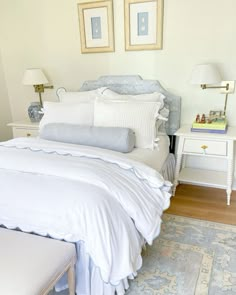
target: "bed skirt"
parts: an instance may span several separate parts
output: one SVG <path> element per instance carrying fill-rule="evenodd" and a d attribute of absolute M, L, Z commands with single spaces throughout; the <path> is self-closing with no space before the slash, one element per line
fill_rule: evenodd
<path fill-rule="evenodd" d="M 169 180 L 172 184 L 174 180 L 175 166 L 175 158 L 174 154 L 170 153 L 167 158 L 162 167 L 160 172 L 162 176 L 163 176 L 165 180 Z"/>
<path fill-rule="evenodd" d="M 125 290 L 127 290 L 129 286 L 128 279 L 133 279 L 136 275 L 136 273 L 131 275 L 127 278 L 122 280 L 119 284 L 115 286 L 104 282 L 101 278 L 100 272 L 99 268 L 95 266 L 92 260 L 86 250 L 83 242 L 76 242 L 77 257 L 76 268 L 75 274 L 76 272 L 76 294 L 79 295 L 115 295 L 113 294 L 121 295 L 125 294 Z M 57 284 L 55 288 L 57 292 L 64 290 L 68 287 L 67 282 L 67 275 L 65 274 Z"/>

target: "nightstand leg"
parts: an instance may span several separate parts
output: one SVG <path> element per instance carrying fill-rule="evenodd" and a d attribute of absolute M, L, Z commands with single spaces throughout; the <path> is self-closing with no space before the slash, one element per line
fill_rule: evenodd
<path fill-rule="evenodd" d="M 183 170 L 184 167 L 185 169 L 186 163 L 186 155 L 182 155 L 182 166 L 181 164 Z"/>
<path fill-rule="evenodd" d="M 177 154 L 176 163 L 175 172 L 174 183 L 172 193 L 173 197 L 175 194 L 176 188 L 178 184 L 179 173 L 180 171 L 182 156 L 182 154 Z"/>
<path fill-rule="evenodd" d="M 227 190 L 227 203 L 228 207 L 230 204 L 231 194 L 232 190 Z"/>
<path fill-rule="evenodd" d="M 228 152 L 229 156 L 228 160 L 227 181 L 227 191 L 226 189 L 227 195 L 227 205 L 230 205 L 231 194 L 232 190 L 232 185 L 234 173 L 234 141 L 229 141 L 228 144 Z"/>
<path fill-rule="evenodd" d="M 233 167 L 234 165 L 233 160 L 229 159 L 228 162 L 228 167 L 227 184 L 227 191 L 226 189 L 227 195 L 227 205 L 230 205 L 231 194 L 232 190 L 233 174 L 233 169 L 234 171 Z"/>
<path fill-rule="evenodd" d="M 229 188 L 226 190 L 227 194 L 227 205 L 230 205 L 231 194 L 232 190 L 233 189 Z"/>

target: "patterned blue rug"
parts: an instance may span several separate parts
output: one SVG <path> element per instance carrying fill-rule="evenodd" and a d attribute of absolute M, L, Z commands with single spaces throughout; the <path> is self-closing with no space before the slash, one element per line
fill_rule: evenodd
<path fill-rule="evenodd" d="M 236 295 L 236 226 L 228 225 L 166 214 L 164 214 L 161 233 L 152 246 L 147 248 L 143 253 L 143 266 L 139 272 L 137 278 L 130 282 L 130 287 L 126 294 L 129 295 L 210 295 Z M 68 294 L 68 291 L 57 293 L 49 293 L 51 294 L 64 295 Z"/>
<path fill-rule="evenodd" d="M 157 295 L 161 294 L 172 295 L 231 295 L 236 294 L 236 226 L 222 224 L 172 215 L 164 214 L 161 235 L 157 238 L 152 246 L 147 248 L 143 255 L 143 266 L 135 280 L 130 283 L 130 288 L 126 294 L 133 295 L 141 294 L 144 295 Z"/>

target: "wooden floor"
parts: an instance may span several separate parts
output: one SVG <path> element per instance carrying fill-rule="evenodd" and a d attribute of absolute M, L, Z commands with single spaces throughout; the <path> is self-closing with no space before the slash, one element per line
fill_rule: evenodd
<path fill-rule="evenodd" d="M 229 206 L 226 205 L 226 192 L 225 190 L 213 188 L 196 186 L 184 184 L 180 184 L 177 188 L 175 196 L 171 198 L 171 205 L 169 209 L 164 212 L 171 214 L 201 219 L 223 223 L 236 225 L 236 191 L 233 191 L 231 197 L 231 205 Z"/>

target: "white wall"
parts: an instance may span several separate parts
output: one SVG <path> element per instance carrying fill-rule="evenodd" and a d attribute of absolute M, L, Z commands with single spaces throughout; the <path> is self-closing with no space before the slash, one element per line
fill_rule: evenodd
<path fill-rule="evenodd" d="M 220 94 L 218 90 L 202 90 L 198 87 L 189 84 L 189 78 L 194 65 L 200 63 L 213 63 L 217 65 L 225 80 L 236 80 L 236 19 L 235 15 L 236 7 L 236 0 L 164 0 L 164 36 L 163 50 L 149 51 L 135 51 L 125 52 L 124 47 L 124 13 L 123 0 L 114 0 L 115 45 L 116 49 L 114 53 L 80 54 L 80 40 L 76 0 L 40 0 L 24 0 L 18 1 L 0 0 L 0 8 L 2 12 L 0 33 L 3 63 L 13 119 L 17 120 L 27 116 L 27 109 L 29 102 L 38 99 L 32 87 L 21 85 L 22 76 L 25 69 L 31 67 L 42 67 L 55 87 L 55 90 L 47 90 L 43 95 L 43 99 L 56 99 L 55 91 L 57 87 L 63 86 L 71 90 L 77 90 L 85 79 L 94 79 L 105 74 L 139 74 L 144 78 L 160 80 L 164 87 L 176 94 L 182 96 L 182 123 L 191 123 L 197 113 L 207 112 L 211 109 L 222 109 L 224 104 L 224 95 Z M 229 95 L 227 112 L 230 125 L 236 125 L 236 94 Z"/>
<path fill-rule="evenodd" d="M 8 123 L 12 121 L 11 117 L 11 113 L 8 96 L 7 90 L 5 82 L 4 72 L 2 67 L 1 50 L 0 51 L 0 141 L 3 141 L 11 138 L 12 137 L 12 133 L 11 128 L 6 126 L 7 124 Z"/>
<path fill-rule="evenodd" d="M 164 39 L 163 50 L 157 51 L 140 51 L 124 52 L 124 17 L 123 0 L 114 0 L 115 36 L 116 51 L 112 53 L 80 54 L 80 40 L 76 0 L 41 0 L 40 4 L 35 0 L 26 0 L 16 1 L 0 0 L 0 6 L 2 13 L 0 33 L 1 38 L 2 56 L 8 92 L 11 103 L 13 119 L 16 120 L 28 115 L 26 111 L 30 101 L 38 99 L 31 86 L 22 86 L 21 81 L 24 70 L 29 67 L 42 67 L 48 75 L 55 87 L 64 86 L 69 89 L 78 89 L 84 80 L 96 78 L 104 74 L 140 74 L 143 78 L 159 79 L 165 87 L 183 98 L 182 123 L 190 123 L 198 112 L 206 112 L 217 107 L 223 108 L 224 98 L 217 90 L 202 90 L 198 87 L 190 85 L 188 81 L 192 68 L 196 63 L 211 62 L 217 64 L 224 78 L 231 80 L 236 79 L 236 39 L 236 20 L 235 16 L 236 6 L 236 0 L 177 0 L 179 1 L 165 0 L 164 15 Z M 228 115 L 230 124 L 236 125 L 236 118 L 233 113 L 236 106 L 236 94 L 229 95 Z M 56 99 L 55 90 L 48 90 L 43 95 L 43 99 Z"/>

